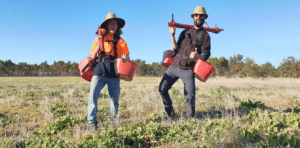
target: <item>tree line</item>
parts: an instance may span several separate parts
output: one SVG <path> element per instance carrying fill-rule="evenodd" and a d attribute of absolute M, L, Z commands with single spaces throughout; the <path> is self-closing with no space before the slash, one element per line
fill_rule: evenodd
<path fill-rule="evenodd" d="M 255 78 L 262 77 L 280 77 L 299 78 L 300 74 L 300 59 L 296 60 L 294 57 L 290 56 L 282 61 L 278 67 L 276 68 L 269 62 L 260 65 L 256 64 L 254 60 L 250 58 L 243 59 L 243 55 L 238 54 L 232 56 L 227 59 L 224 57 L 217 58 L 215 57 L 209 58 L 208 63 L 215 67 L 216 71 L 213 76 L 239 77 L 251 77 Z M 28 64 L 25 62 L 19 62 L 17 65 L 10 60 L 0 60 L 0 76 L 8 77 L 15 76 L 80 76 L 79 70 L 77 69 L 78 63 L 74 62 L 54 61 L 53 65 L 49 65 L 46 61 L 38 65 L 36 64 Z M 139 67 L 134 76 L 147 76 L 160 77 L 164 74 L 167 69 L 158 62 L 154 62 L 151 64 L 146 64 L 144 60 L 137 59 L 131 61 L 136 63 Z"/>
<path fill-rule="evenodd" d="M 300 74 L 300 59 L 296 60 L 293 56 L 290 56 L 282 61 L 278 67 L 276 68 L 269 62 L 260 65 L 256 64 L 254 60 L 250 58 L 243 59 L 243 55 L 238 54 L 230 57 L 229 60 L 223 57 L 219 58 L 211 58 L 207 61 L 216 68 L 216 72 L 215 75 L 230 77 L 252 77 L 256 78 L 261 77 L 280 77 L 299 78 Z"/>

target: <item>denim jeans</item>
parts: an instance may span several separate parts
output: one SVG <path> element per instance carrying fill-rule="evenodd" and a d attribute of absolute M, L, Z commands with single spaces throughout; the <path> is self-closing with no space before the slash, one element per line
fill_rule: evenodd
<path fill-rule="evenodd" d="M 88 116 L 87 118 L 89 123 L 93 123 L 97 122 L 96 119 L 96 115 L 98 111 L 97 102 L 100 95 L 100 93 L 104 86 L 107 84 L 110 98 L 110 107 L 111 115 L 114 117 L 116 117 L 118 110 L 119 105 L 120 85 L 120 80 L 117 78 L 108 78 L 104 76 L 98 76 L 94 75 L 92 78 L 91 83 L 89 98 L 88 107 Z"/>

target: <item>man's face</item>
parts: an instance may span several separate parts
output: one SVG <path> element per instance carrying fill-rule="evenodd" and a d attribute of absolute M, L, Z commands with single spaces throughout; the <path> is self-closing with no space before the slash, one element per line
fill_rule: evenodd
<path fill-rule="evenodd" d="M 199 28 L 200 27 L 202 27 L 204 23 L 204 22 L 205 18 L 204 20 L 205 16 L 206 15 L 200 14 L 194 14 L 194 25 Z"/>
<path fill-rule="evenodd" d="M 114 20 L 109 20 L 107 23 L 107 27 L 110 34 L 115 34 L 117 30 L 118 26 L 117 21 L 113 19 Z"/>

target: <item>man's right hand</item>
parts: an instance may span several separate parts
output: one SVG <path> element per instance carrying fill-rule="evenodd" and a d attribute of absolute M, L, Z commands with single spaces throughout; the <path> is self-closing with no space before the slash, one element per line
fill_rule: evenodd
<path fill-rule="evenodd" d="M 193 59 L 197 59 L 198 55 L 197 51 L 197 47 L 196 46 L 195 51 L 192 51 L 190 55 L 190 58 Z"/>
<path fill-rule="evenodd" d="M 98 42 L 97 46 L 90 56 L 91 56 L 91 57 L 93 60 L 97 58 L 98 56 L 99 58 L 99 54 L 98 54 L 100 47 L 99 49 L 100 46 Z"/>
<path fill-rule="evenodd" d="M 96 49 L 94 49 L 99 51 L 100 46 L 98 42 Z"/>
<path fill-rule="evenodd" d="M 171 27 L 170 30 L 171 36 L 174 37 L 175 35 L 175 31 L 176 31 L 175 27 Z"/>
<path fill-rule="evenodd" d="M 98 31 L 101 32 L 102 35 L 104 35 L 106 33 L 106 29 L 100 28 L 99 27 Z M 99 35 L 99 34 L 98 33 L 98 35 Z M 101 37 L 102 37 L 102 36 L 101 36 Z"/>
<path fill-rule="evenodd" d="M 172 46 L 175 51 L 177 49 L 177 45 L 175 39 L 175 30 L 176 32 L 175 27 L 171 27 L 170 30 L 172 41 Z"/>

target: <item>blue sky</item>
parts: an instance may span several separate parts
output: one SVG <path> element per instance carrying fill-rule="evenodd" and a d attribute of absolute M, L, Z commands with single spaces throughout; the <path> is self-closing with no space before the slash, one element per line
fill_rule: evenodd
<path fill-rule="evenodd" d="M 211 38 L 211 57 L 224 57 L 228 59 L 235 54 L 242 54 L 246 58 L 252 58 L 259 65 L 270 61 L 276 68 L 284 59 L 290 56 L 300 59 L 299 47 L 300 31 L 300 0 L 248 0 L 244 1 L 236 0 L 187 1 L 177 0 L 146 1 L 130 0 L 100 1 L 92 0 L 88 1 L 74 0 L 54 0 L 50 1 L 46 0 L 1 0 L 0 7 L 0 60 L 6 60 L 10 59 L 13 63 L 26 62 L 29 64 L 39 64 L 46 61 L 51 65 L 54 61 L 79 62 L 89 55 L 90 48 L 94 40 L 97 27 L 105 18 L 108 12 L 114 12 L 116 16 L 124 19 L 126 23 L 123 29 L 124 34 L 121 36 L 128 44 L 131 59 L 139 59 L 144 60 L 148 63 L 157 62 L 161 62 L 163 52 L 172 48 L 170 34 L 167 25 L 171 20 L 171 15 L 173 12 L 175 22 L 185 24 L 193 24 L 193 20 L 190 16 L 196 6 L 204 6 L 209 16 L 206 21 L 210 27 L 217 26 L 226 30 L 218 34 L 209 33 Z M 176 29 L 176 40 L 180 32 L 184 29 Z"/>

